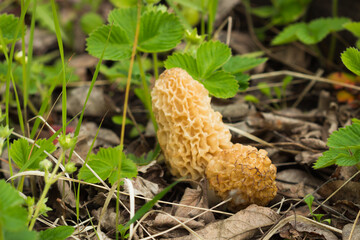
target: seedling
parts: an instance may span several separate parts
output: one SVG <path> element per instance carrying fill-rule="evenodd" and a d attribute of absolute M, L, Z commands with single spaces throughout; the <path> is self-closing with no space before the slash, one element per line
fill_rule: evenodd
<path fill-rule="evenodd" d="M 325 214 L 315 214 L 312 209 L 313 202 L 315 198 L 314 197 L 312 194 L 308 194 L 305 198 L 304 200 L 308 207 L 311 215 L 312 215 L 313 219 L 317 221 L 318 222 L 327 222 L 325 223 L 331 224 L 331 219 L 321 219 L 323 218 Z"/>

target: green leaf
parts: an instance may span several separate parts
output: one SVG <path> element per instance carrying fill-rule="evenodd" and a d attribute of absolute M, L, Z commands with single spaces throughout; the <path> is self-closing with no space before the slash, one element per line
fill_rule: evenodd
<path fill-rule="evenodd" d="M 229 61 L 224 64 L 223 69 L 228 72 L 234 74 L 246 71 L 251 69 L 267 61 L 267 58 L 257 58 L 245 57 L 238 55 L 236 56 L 232 56 L 229 60 Z"/>
<path fill-rule="evenodd" d="M 98 14 L 96 13 L 90 12 L 83 15 L 80 20 L 80 24 L 83 31 L 87 34 L 89 34 L 94 30 L 99 27 L 103 25 L 104 21 L 102 17 Z"/>
<path fill-rule="evenodd" d="M 5 230 L 12 231 L 19 231 L 25 229 L 27 224 L 27 211 L 21 206 L 24 202 L 17 191 L 11 185 L 7 183 L 2 179 L 0 182 L 0 224 Z"/>
<path fill-rule="evenodd" d="M 271 98 L 271 90 L 269 86 L 266 82 L 261 82 L 257 84 L 257 86 L 262 93 L 269 98 Z"/>
<path fill-rule="evenodd" d="M 27 140 L 23 139 L 19 139 L 14 141 L 11 145 L 10 151 L 10 155 L 12 159 L 16 164 L 17 166 L 21 168 L 20 171 L 23 171 L 29 169 L 39 169 L 39 162 L 48 157 L 44 152 L 44 150 L 49 153 L 55 152 L 56 148 L 51 141 L 44 139 L 40 139 L 35 143 L 41 147 L 39 148 L 35 146 L 31 153 L 32 145 L 33 144 L 29 144 Z M 31 151 L 30 159 L 29 157 Z"/>
<path fill-rule="evenodd" d="M 115 148 L 106 148 L 108 149 L 101 148 L 97 154 L 92 154 L 89 158 L 88 164 L 99 176 L 104 181 L 109 178 L 109 182 L 112 184 L 116 182 L 118 178 L 117 172 L 118 170 L 118 162 L 121 157 L 121 169 L 120 178 L 129 178 L 136 177 L 137 173 L 137 169 L 135 164 L 129 159 L 125 155 L 120 149 L 120 146 Z M 80 179 L 82 179 L 90 183 L 98 183 L 99 181 L 87 167 L 83 166 L 80 170 L 78 177 Z"/>
<path fill-rule="evenodd" d="M 113 116 L 112 119 L 113 123 L 120 125 L 122 125 L 123 120 L 123 116 L 121 115 L 115 115 L 117 116 Z M 132 125 L 134 124 L 130 119 L 126 118 L 125 123 L 125 125 L 129 124 Z"/>
<path fill-rule="evenodd" d="M 103 60 L 113 60 L 115 61 L 123 59 L 130 58 L 132 49 L 132 44 L 129 40 L 124 30 L 117 25 L 113 25 L 112 28 L 110 37 L 104 55 Z M 111 27 L 110 25 L 105 25 L 94 30 L 86 40 L 87 50 L 90 54 L 96 57 L 100 58 L 105 47 L 106 43 Z"/>
<path fill-rule="evenodd" d="M 11 13 L 10 15 L 6 14 L 1 14 L 0 17 L 0 29 L 5 43 L 8 43 L 14 39 L 14 38 L 19 39 L 20 37 L 20 31 L 17 37 L 15 37 L 15 33 L 18 22 L 19 19 L 13 15 Z"/>
<path fill-rule="evenodd" d="M 360 53 L 358 49 L 352 48 L 347 48 L 341 55 L 341 59 L 344 64 L 348 69 L 354 73 L 359 76 L 360 74 Z"/>
<path fill-rule="evenodd" d="M 145 52 L 162 52 L 170 50 L 180 43 L 184 33 L 184 30 L 178 18 L 173 14 L 167 12 L 155 11 L 147 11 L 141 17 L 139 37 L 138 49 Z"/>
<path fill-rule="evenodd" d="M 328 140 L 327 144 L 330 148 L 329 150 L 324 152 L 314 165 L 314 169 L 330 166 L 334 164 L 341 166 L 352 166 L 360 162 L 360 124 L 357 120 L 353 120 L 353 124 L 344 128 L 340 128 L 338 131 L 334 131 L 330 136 Z"/>
<path fill-rule="evenodd" d="M 239 91 L 244 91 L 248 88 L 249 84 L 250 76 L 247 74 L 239 73 L 234 75 L 236 80 L 238 83 L 239 87 Z"/>
<path fill-rule="evenodd" d="M 110 0 L 110 1 L 115 7 L 120 8 L 125 8 L 132 7 L 137 5 L 137 0 Z"/>
<path fill-rule="evenodd" d="M 108 16 L 108 20 L 109 24 L 113 24 L 118 26 L 123 30 L 124 30 L 129 40 L 133 43 L 135 35 L 137 20 L 137 9 L 136 7 L 132 7 L 130 8 L 125 8 L 115 9 L 110 12 Z"/>
<path fill-rule="evenodd" d="M 360 22 L 349 22 L 343 25 L 343 27 L 349 31 L 358 38 L 360 38 Z"/>
<path fill-rule="evenodd" d="M 297 32 L 304 28 L 306 28 L 306 24 L 304 23 L 295 23 L 297 24 L 293 24 L 286 27 L 272 40 L 271 44 L 274 45 L 279 45 L 289 43 L 297 40 Z"/>
<path fill-rule="evenodd" d="M 44 231 L 40 231 L 39 234 L 39 240 L 64 240 L 71 236 L 75 230 L 74 227 L 68 226 L 61 226 L 54 228 L 50 228 Z"/>
<path fill-rule="evenodd" d="M 187 53 L 174 53 L 174 54 L 168 57 L 164 64 L 167 69 L 178 67 L 183 69 L 189 73 L 193 78 L 197 80 L 199 79 L 199 75 L 196 63 L 196 59 L 189 54 Z"/>
<path fill-rule="evenodd" d="M 230 59 L 231 55 L 231 51 L 229 47 L 225 44 L 218 41 L 209 41 L 211 42 L 206 42 L 200 45 L 199 49 L 197 51 L 196 55 L 197 67 L 199 74 L 200 78 L 206 78 L 212 74 L 216 70 L 226 63 Z"/>
<path fill-rule="evenodd" d="M 276 14 L 277 11 L 276 10 L 273 6 L 260 6 L 262 7 L 252 8 L 251 9 L 251 13 L 259 17 L 264 18 L 268 18 Z"/>
<path fill-rule="evenodd" d="M 149 151 L 146 155 L 144 154 L 139 157 L 138 157 L 133 154 L 128 154 L 127 157 L 132 160 L 135 164 L 140 165 L 140 166 L 149 164 L 152 161 L 159 155 L 161 149 L 159 144 L 157 144 L 155 149 L 151 151 Z"/>
<path fill-rule="evenodd" d="M 37 233 L 38 232 L 32 231 L 27 230 L 29 229 L 24 229 L 22 230 L 13 232 L 7 231 L 5 229 L 5 238 L 3 239 L 10 240 L 20 240 L 18 239 L 25 240 L 38 240 Z"/>
<path fill-rule="evenodd" d="M 206 89 L 213 95 L 218 98 L 229 98 L 235 96 L 237 92 L 239 87 L 237 82 L 235 78 L 232 74 L 222 71 L 217 71 L 211 75 L 202 82 Z"/>
<path fill-rule="evenodd" d="M 259 103 L 259 99 L 253 95 L 249 94 L 248 94 L 244 96 L 244 100 L 249 102 L 258 103 Z"/>

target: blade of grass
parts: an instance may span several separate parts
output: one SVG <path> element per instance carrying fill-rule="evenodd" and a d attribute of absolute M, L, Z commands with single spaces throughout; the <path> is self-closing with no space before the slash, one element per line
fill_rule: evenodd
<path fill-rule="evenodd" d="M 60 26 L 57 14 L 57 10 L 55 2 L 55 0 L 51 0 L 52 11 L 53 13 L 53 17 L 55 29 L 58 45 L 61 59 L 62 69 L 62 118 L 62 122 L 63 126 L 66 126 L 67 110 L 67 105 L 66 82 L 66 77 L 65 66 L 64 53 L 63 42 L 62 42 Z M 63 127 L 63 134 L 66 135 L 66 127 Z"/>
<path fill-rule="evenodd" d="M 26 67 L 27 68 L 23 70 L 26 74 L 25 73 L 25 77 L 22 78 L 24 79 L 23 102 L 24 114 L 27 119 L 27 111 L 26 111 L 28 103 L 28 85 L 27 83 L 30 83 L 30 75 L 32 63 L 33 51 L 33 46 L 34 34 L 35 24 L 36 12 L 37 4 L 37 0 L 33 0 L 32 10 L 31 15 L 30 34 L 27 53 L 27 62 L 25 62 L 25 42 L 23 39 L 23 46 L 24 44 L 23 51 L 23 63 Z M 26 83 L 26 87 L 25 86 Z"/>

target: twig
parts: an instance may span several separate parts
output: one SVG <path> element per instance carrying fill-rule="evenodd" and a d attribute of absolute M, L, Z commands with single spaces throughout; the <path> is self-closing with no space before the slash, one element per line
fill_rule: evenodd
<path fill-rule="evenodd" d="M 352 85 L 347 83 L 339 82 L 326 78 L 311 75 L 307 74 L 300 73 L 287 70 L 282 70 L 280 71 L 276 71 L 267 73 L 255 74 L 251 76 L 252 81 L 253 80 L 280 76 L 287 75 L 304 79 L 313 80 L 330 84 L 343 86 L 344 87 L 356 90 L 360 90 L 360 86 L 358 86 Z"/>
<path fill-rule="evenodd" d="M 356 226 L 359 219 L 360 213 L 360 209 L 356 217 L 354 224 L 353 224 L 351 232 L 349 236 L 348 240 L 351 240 L 353 234 L 355 229 L 355 225 Z"/>

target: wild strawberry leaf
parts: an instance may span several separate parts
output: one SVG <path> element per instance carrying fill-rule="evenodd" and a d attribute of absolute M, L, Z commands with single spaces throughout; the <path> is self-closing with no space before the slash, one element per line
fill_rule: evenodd
<path fill-rule="evenodd" d="M 88 164 L 99 176 L 103 180 L 109 179 L 109 181 L 111 184 L 115 183 L 118 179 L 118 163 L 121 157 L 121 169 L 120 178 L 129 178 L 136 177 L 137 173 L 137 169 L 135 164 L 129 159 L 125 155 L 120 149 L 120 147 L 113 148 L 101 148 L 97 154 L 92 154 L 89 159 Z M 98 183 L 99 181 L 89 169 L 84 165 L 79 172 L 78 178 L 91 183 Z"/>
<path fill-rule="evenodd" d="M 358 38 L 360 38 L 360 22 L 349 22 L 345 24 L 342 26 L 353 34 Z"/>
<path fill-rule="evenodd" d="M 35 142 L 40 148 L 36 146 L 32 147 L 33 145 L 28 142 L 27 140 L 23 139 L 19 139 L 14 141 L 11 145 L 10 151 L 10 155 L 12 159 L 19 168 L 21 168 L 20 171 L 24 171 L 30 169 L 39 169 L 39 162 L 48 157 L 44 151 L 50 153 L 55 152 L 56 148 L 51 141 L 45 139 L 41 139 Z M 31 151 L 31 156 L 30 154 Z"/>
<path fill-rule="evenodd" d="M 131 48 L 132 44 L 128 38 L 126 32 L 116 25 L 111 26 L 109 25 L 105 25 L 94 30 L 86 40 L 87 49 L 86 50 L 92 55 L 99 58 L 101 56 L 106 44 L 107 43 L 105 52 L 103 58 L 105 60 L 113 60 L 115 61 L 123 59 L 130 58 L 131 54 Z M 109 32 L 111 28 L 111 34 L 108 43 L 107 40 Z"/>
<path fill-rule="evenodd" d="M 14 231 L 18 231 L 26 228 L 27 220 L 27 212 L 22 206 L 24 200 L 20 196 L 18 192 L 9 184 L 4 181 L 6 180 L 0 180 L 0 224 L 5 230 Z"/>
<path fill-rule="evenodd" d="M 234 74 L 243 72 L 251 69 L 267 61 L 267 58 L 258 58 L 248 57 L 244 57 L 240 55 L 236 55 L 238 56 L 233 56 L 224 64 L 223 69 L 224 70 L 230 73 Z"/>
<path fill-rule="evenodd" d="M 341 55 L 341 59 L 345 66 L 351 71 L 357 75 L 360 76 L 360 52 L 358 49 L 350 47 L 351 48 L 347 48 Z"/>
<path fill-rule="evenodd" d="M 174 53 L 174 54 L 168 57 L 164 64 L 167 69 L 177 67 L 181 68 L 185 70 L 195 79 L 199 79 L 199 75 L 196 63 L 196 59 L 189 54 L 187 53 Z"/>
<path fill-rule="evenodd" d="M 18 22 L 18 18 L 11 14 L 1 14 L 0 17 L 0 29 L 5 43 L 8 43 L 14 39 L 15 37 L 15 33 Z M 20 38 L 20 30 L 18 34 L 18 35 L 16 38 L 16 39 Z"/>
<path fill-rule="evenodd" d="M 132 43 L 134 40 L 137 21 L 137 8 L 135 7 L 131 7 L 129 8 L 125 8 L 115 9 L 110 12 L 108 16 L 108 21 L 110 25 L 113 24 L 118 26 L 123 30 L 124 30 L 128 38 Z"/>
<path fill-rule="evenodd" d="M 341 128 L 337 131 L 334 131 L 330 136 L 327 143 L 329 150 L 323 153 L 323 154 L 317 161 L 314 166 L 314 168 L 321 168 L 336 164 L 340 166 L 352 166 L 360 162 L 360 122 L 354 119 L 352 125 Z"/>
<path fill-rule="evenodd" d="M 75 227 L 67 226 L 61 226 L 54 228 L 50 228 L 46 230 L 39 232 L 39 240 L 64 240 L 71 236 L 75 229 L 73 228 Z"/>
<path fill-rule="evenodd" d="M 305 23 L 296 23 L 286 27 L 272 40 L 271 44 L 274 45 L 279 45 L 289 43 L 297 40 L 297 36 L 296 33 L 300 30 L 307 27 Z"/>
<path fill-rule="evenodd" d="M 198 72 L 200 77 L 204 79 L 208 77 L 216 70 L 222 66 L 230 59 L 231 55 L 231 51 L 229 47 L 225 44 L 218 41 L 212 41 L 201 44 L 197 51 L 196 56 Z"/>
<path fill-rule="evenodd" d="M 218 98 L 228 98 L 232 97 L 237 93 L 238 89 L 238 85 L 237 81 L 233 75 L 224 71 L 220 70 L 212 74 L 208 77 L 202 82 L 206 89 L 213 95 Z"/>
<path fill-rule="evenodd" d="M 226 98 L 233 97 L 238 90 L 238 83 L 235 78 L 235 76 L 230 73 L 223 71 L 216 71 L 226 63 L 231 56 L 231 51 L 228 46 L 218 41 L 215 42 L 208 42 L 201 44 L 196 54 L 196 58 L 187 53 L 176 53 L 169 57 L 164 63 L 167 69 L 175 67 L 179 67 L 185 70 L 196 80 L 202 83 L 209 92 L 212 95 L 219 98 Z"/>
<path fill-rule="evenodd" d="M 239 86 L 239 91 L 244 91 L 248 88 L 249 84 L 250 76 L 248 74 L 238 73 L 234 75 L 237 82 Z"/>
<path fill-rule="evenodd" d="M 184 33 L 184 30 L 178 18 L 173 14 L 167 12 L 157 11 L 147 11 L 142 15 L 140 25 L 139 40 L 138 49 L 145 52 L 162 52 L 170 50 L 180 43 Z"/>

